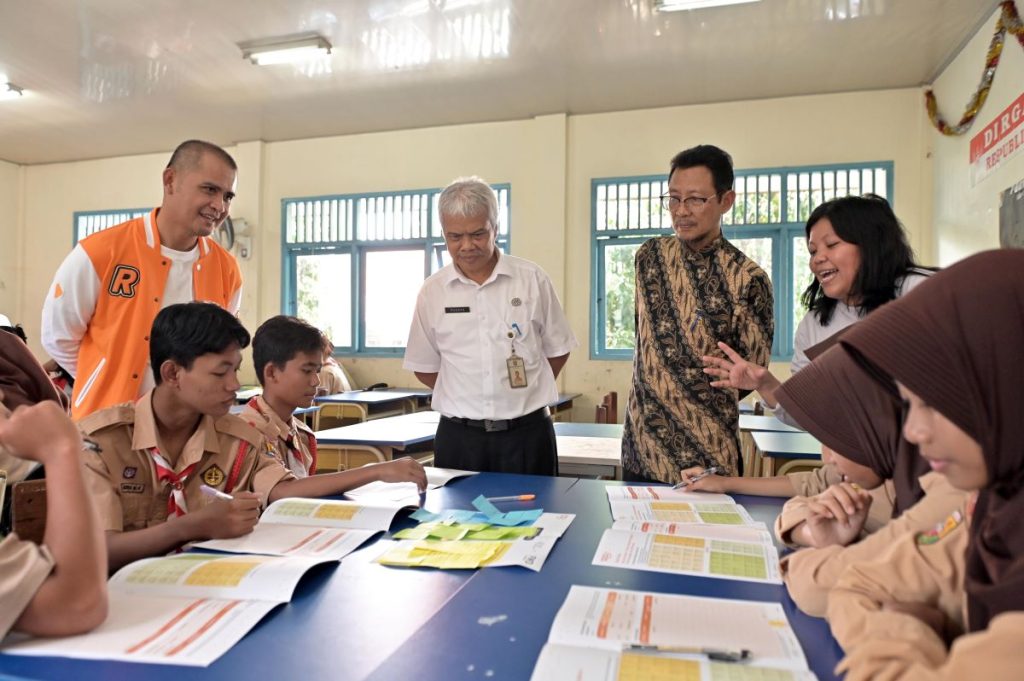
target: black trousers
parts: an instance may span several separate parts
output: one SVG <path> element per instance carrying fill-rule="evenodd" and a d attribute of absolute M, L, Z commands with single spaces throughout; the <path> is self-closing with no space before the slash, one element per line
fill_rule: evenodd
<path fill-rule="evenodd" d="M 546 475 L 557 475 L 557 453 L 554 429 L 550 417 L 545 417 L 509 430 L 488 432 L 484 429 L 460 423 L 441 417 L 434 441 L 434 466 L 475 471 Z"/>

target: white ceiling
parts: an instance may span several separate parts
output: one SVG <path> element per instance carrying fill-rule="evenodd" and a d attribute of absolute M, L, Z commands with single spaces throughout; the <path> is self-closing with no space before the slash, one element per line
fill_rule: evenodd
<path fill-rule="evenodd" d="M 561 112 L 575 114 L 806 94 L 915 86 L 931 81 L 996 7 L 998 0 L 780 0 L 668 14 L 652 12 L 650 0 L 0 0 L 0 72 L 27 91 L 21 100 L 0 101 L 0 160 L 31 164 L 164 151 L 193 136 L 226 144 L 257 139 L 268 141 L 471 122 L 516 119 Z M 307 66 L 257 67 L 242 59 L 237 42 L 308 31 L 319 32 L 335 45 L 332 56 Z"/>

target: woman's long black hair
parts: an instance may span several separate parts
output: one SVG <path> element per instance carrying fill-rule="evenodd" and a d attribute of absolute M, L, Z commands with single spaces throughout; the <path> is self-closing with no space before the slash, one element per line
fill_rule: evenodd
<path fill-rule="evenodd" d="M 828 219 L 838 237 L 844 241 L 858 246 L 860 250 L 860 266 L 850 294 L 861 298 L 857 306 L 861 314 L 865 315 L 897 297 L 899 283 L 913 269 L 924 269 L 916 263 L 904 229 L 886 199 L 874 194 L 861 196 L 847 196 L 822 203 L 811 214 L 806 223 L 805 233 L 808 239 L 813 226 L 822 219 Z M 838 301 L 825 295 L 815 277 L 800 299 L 810 312 L 816 315 L 823 326 L 830 322 Z"/>

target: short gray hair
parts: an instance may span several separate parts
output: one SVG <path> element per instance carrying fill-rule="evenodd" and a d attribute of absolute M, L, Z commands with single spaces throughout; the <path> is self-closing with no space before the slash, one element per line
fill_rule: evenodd
<path fill-rule="evenodd" d="M 487 182 L 477 176 L 459 177 L 449 184 L 440 194 L 438 200 L 438 211 L 440 216 L 465 217 L 476 217 L 485 214 L 493 231 L 498 232 L 498 204 L 496 194 Z"/>

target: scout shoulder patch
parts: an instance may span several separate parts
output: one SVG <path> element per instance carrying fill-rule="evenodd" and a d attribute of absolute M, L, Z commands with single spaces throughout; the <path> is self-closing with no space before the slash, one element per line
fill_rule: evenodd
<path fill-rule="evenodd" d="M 949 534 L 963 522 L 963 514 L 959 511 L 955 511 L 943 521 L 939 523 L 930 531 L 918 533 L 916 537 L 916 543 L 919 545 L 928 545 L 936 543 Z"/>
<path fill-rule="evenodd" d="M 86 435 L 91 435 L 108 427 L 126 424 L 134 424 L 134 404 L 126 403 L 103 409 L 93 413 L 78 421 L 79 429 Z"/>
<path fill-rule="evenodd" d="M 208 485 L 212 487 L 217 487 L 225 480 L 225 473 L 215 464 L 205 470 L 202 474 L 203 481 Z"/>

